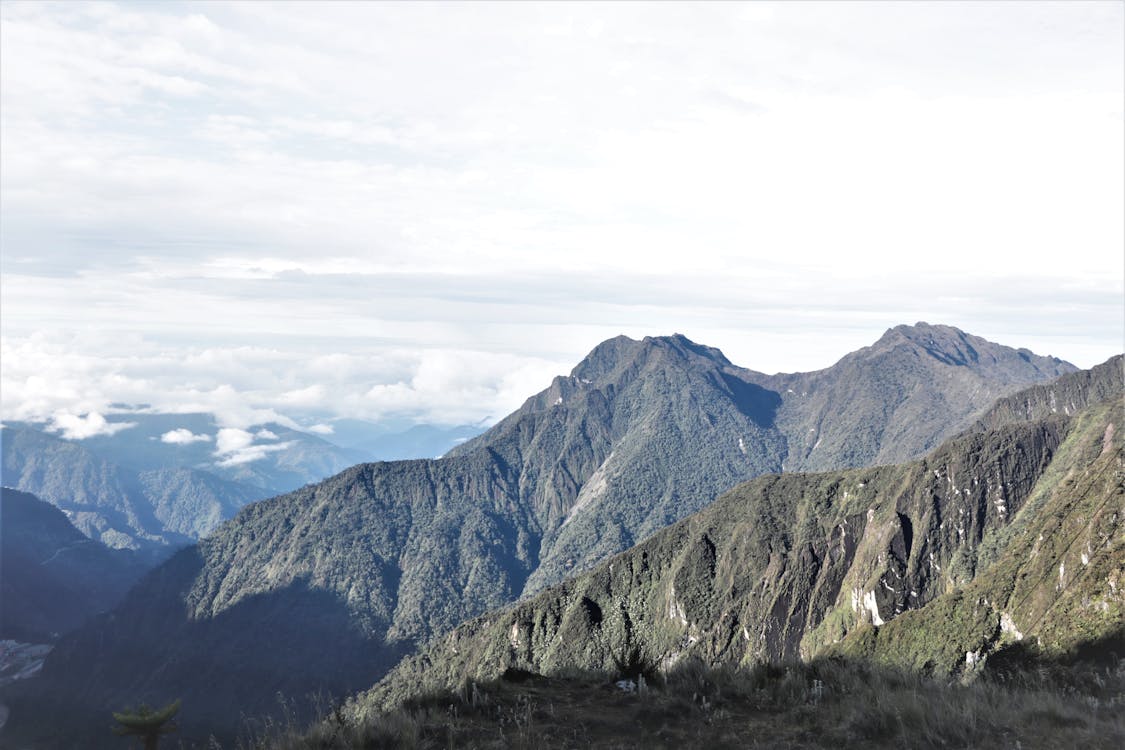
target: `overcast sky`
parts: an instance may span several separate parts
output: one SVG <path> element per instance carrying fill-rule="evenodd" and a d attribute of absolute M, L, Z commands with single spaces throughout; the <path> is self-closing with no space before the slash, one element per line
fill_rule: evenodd
<path fill-rule="evenodd" d="M 737 364 L 767 372 L 817 369 L 878 338 L 887 327 L 926 319 L 1090 367 L 1122 349 L 1125 228 L 1122 2 L 629 4 L 27 3 L 0 4 L 0 231 L 3 417 L 67 420 L 123 402 L 213 412 L 229 427 L 284 416 L 306 426 L 338 416 L 456 423 L 498 419 L 608 336 L 680 333 L 723 350 Z"/>

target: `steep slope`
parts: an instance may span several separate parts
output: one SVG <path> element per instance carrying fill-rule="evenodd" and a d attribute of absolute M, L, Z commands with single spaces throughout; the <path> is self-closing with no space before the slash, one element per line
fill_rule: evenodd
<path fill-rule="evenodd" d="M 1118 383 L 1118 393 L 1077 413 L 1070 435 L 1024 505 L 1006 526 L 989 529 L 978 548 L 951 566 L 951 575 L 965 584 L 920 608 L 877 628 L 866 628 L 850 635 L 833 650 L 846 655 L 872 658 L 899 666 L 949 673 L 984 664 L 989 655 L 1004 649 L 1051 657 L 1066 656 L 1080 646 L 1106 641 L 1118 654 L 1125 639 L 1125 464 L 1122 447 L 1123 406 L 1120 393 L 1121 357 L 1110 362 Z M 1040 395 L 1049 409 L 1062 402 L 1057 391 L 1029 391 L 1017 411 Z M 1068 390 L 1106 384 L 1096 377 L 1064 384 Z M 1009 404 L 1002 404 L 999 413 L 1009 413 Z"/>
<path fill-rule="evenodd" d="M 207 472 L 180 467 L 141 471 L 136 474 L 136 482 L 144 499 L 152 508 L 153 514 L 163 529 L 193 539 L 201 538 L 235 515 L 240 508 L 263 497 L 263 492 L 258 488 L 250 485 L 223 480 Z"/>
<path fill-rule="evenodd" d="M 1008 640 L 1027 637 L 1056 652 L 1118 633 L 1125 618 L 1122 466 L 1120 372 L 1104 369 L 1062 378 L 1060 390 L 1095 381 L 1108 397 L 1075 415 L 1014 422 L 952 439 L 919 462 L 854 471 L 762 477 L 735 488 L 701 512 L 582 575 L 511 607 L 464 623 L 420 656 L 408 658 L 356 706 L 358 714 L 421 692 L 454 687 L 467 677 L 489 680 L 510 669 L 549 673 L 576 668 L 614 670 L 631 663 L 666 667 L 690 654 L 711 662 L 741 663 L 843 651 L 945 675 L 976 667 Z"/>
<path fill-rule="evenodd" d="M 538 566 L 526 588 L 530 592 L 621 550 L 703 506 L 719 492 L 745 478 L 780 469 L 786 452 L 785 439 L 773 426 L 781 396 L 748 381 L 746 371 L 732 365 L 717 349 L 700 346 L 679 335 L 638 341 L 620 337 L 601 344 L 566 377 L 557 377 L 552 385 L 484 435 L 450 452 L 460 456 L 485 448 L 521 470 L 521 499 L 533 508 L 544 529 Z"/>
<path fill-rule="evenodd" d="M 18 685 L 29 694 L 9 700 L 16 731 L 28 731 L 29 741 L 50 747 L 51 737 L 35 734 L 43 711 L 63 710 L 81 725 L 96 722 L 107 710 L 143 699 L 158 702 L 181 697 L 189 708 L 180 719 L 189 736 L 236 730 L 239 710 L 255 716 L 274 710 L 278 691 L 301 702 L 318 689 L 338 695 L 368 685 L 397 661 L 423 633 L 450 628 L 466 616 L 514 599 L 534 562 L 534 522 L 513 503 L 518 478 L 487 451 L 456 459 L 359 465 L 321 484 L 250 506 L 197 546 L 180 552 L 136 586 L 117 609 L 58 645 L 36 685 Z M 76 735 L 69 746 L 88 746 Z"/>
<path fill-rule="evenodd" d="M 921 323 L 889 330 L 876 344 L 848 355 L 830 368 L 808 374 L 767 376 L 732 366 L 718 350 L 699 346 L 679 336 L 667 340 L 658 348 L 621 338 L 603 344 L 567 378 L 556 379 L 553 386 L 485 435 L 455 450 L 463 452 L 483 445 L 510 452 L 514 436 L 535 414 L 573 404 L 582 409 L 589 387 L 606 396 L 614 418 L 611 430 L 616 435 L 627 418 L 642 428 L 615 442 L 613 452 L 586 482 L 560 525 L 547 527 L 539 564 L 524 593 L 531 593 L 584 569 L 706 505 L 715 495 L 739 482 L 768 472 L 821 470 L 889 463 L 915 458 L 969 426 L 974 416 L 1001 396 L 1027 384 L 1047 380 L 1075 370 L 1066 362 L 995 344 L 952 328 Z M 661 374 L 671 372 L 670 359 L 677 356 L 691 362 L 697 380 L 717 387 L 705 388 L 664 375 L 646 379 L 632 394 L 599 386 L 609 373 L 612 382 L 651 365 Z M 637 367 L 637 352 L 651 351 Z"/>
<path fill-rule="evenodd" d="M 1022 390 L 1011 396 L 1000 399 L 977 420 L 972 429 L 981 430 L 1015 422 L 1037 419 L 1060 413 L 1069 416 L 1077 413 L 1088 406 L 1109 400 L 1121 391 L 1125 382 L 1125 356 L 1117 355 L 1089 370 L 1083 370 L 1047 383 Z"/>
<path fill-rule="evenodd" d="M 231 704 L 253 714 L 270 709 L 278 689 L 299 697 L 318 687 L 340 694 L 369 684 L 418 644 L 460 622 L 591 565 L 705 505 L 722 490 L 746 478 L 781 469 L 790 439 L 778 426 L 787 396 L 767 387 L 772 378 L 735 367 L 718 351 L 675 336 L 635 341 L 622 337 L 603 343 L 567 377 L 561 377 L 486 434 L 455 449 L 446 459 L 361 465 L 317 485 L 248 507 L 197 547 L 183 553 L 142 582 L 113 614 L 63 642 L 46 664 L 33 702 L 75 715 L 95 716 L 121 703 L 182 697 L 192 709 L 182 720 L 205 732 L 232 728 Z M 951 389 L 957 367 L 975 371 L 977 363 L 934 349 L 953 364 L 937 360 L 936 389 Z M 914 394 L 925 384 L 913 380 L 857 411 L 875 420 L 904 393 Z M 1016 350 L 996 347 L 1019 377 L 1041 377 L 1047 364 L 1026 361 Z M 959 430 L 972 421 L 971 403 L 950 398 L 950 423 L 941 430 Z M 889 348 L 905 360 L 937 356 L 905 338 Z M 855 370 L 854 378 L 914 371 L 881 361 Z M 1011 389 L 1009 369 L 982 369 L 980 377 L 999 390 Z M 1048 431 L 1036 445 L 1040 450 L 1058 437 Z"/>
<path fill-rule="evenodd" d="M 28 494 L 5 487 L 0 490 L 0 638 L 35 643 L 51 642 L 95 614 L 109 609 L 141 575 L 146 565 L 129 552 L 110 549 L 80 533 L 57 508 Z"/>

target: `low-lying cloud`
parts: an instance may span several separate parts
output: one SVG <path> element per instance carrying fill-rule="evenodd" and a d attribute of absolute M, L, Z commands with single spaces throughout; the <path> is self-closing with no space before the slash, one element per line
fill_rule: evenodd
<path fill-rule="evenodd" d="M 163 433 L 160 438 L 161 442 L 176 445 L 186 445 L 198 442 L 209 442 L 213 438 L 204 434 L 196 434 L 185 428 L 179 428 Z"/>
<path fill-rule="evenodd" d="M 239 428 L 221 428 L 216 435 L 216 448 L 214 455 L 218 458 L 217 465 L 224 467 L 239 465 L 261 460 L 271 453 L 282 451 L 292 446 L 293 440 L 279 443 L 255 444 L 255 438 L 277 440 L 277 435 L 267 430 L 259 430 L 255 434 Z"/>
<path fill-rule="evenodd" d="M 89 412 L 84 416 L 63 411 L 54 413 L 48 428 L 49 431 L 61 433 L 63 438 L 73 440 L 81 440 L 97 436 L 108 436 L 135 426 L 134 422 L 108 422 L 100 412 Z"/>

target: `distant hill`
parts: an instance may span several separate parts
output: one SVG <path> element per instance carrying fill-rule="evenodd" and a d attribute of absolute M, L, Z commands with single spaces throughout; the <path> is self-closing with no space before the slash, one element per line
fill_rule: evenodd
<path fill-rule="evenodd" d="M 0 638 L 33 643 L 49 643 L 76 627 L 93 615 L 108 610 L 147 569 L 146 562 L 128 551 L 110 549 L 79 532 L 57 508 L 28 494 L 5 487 L 0 490 Z"/>
<path fill-rule="evenodd" d="M 394 423 L 378 424 L 352 419 L 339 419 L 330 421 L 334 431 L 327 439 L 361 457 L 363 461 L 386 461 L 441 457 L 458 445 L 482 433 L 486 428 L 481 425 L 446 426 L 430 424 L 398 425 Z"/>
<path fill-rule="evenodd" d="M 195 726 L 219 731 L 232 726 L 231 705 L 251 713 L 271 710 L 276 691 L 299 696 L 320 688 L 339 694 L 369 684 L 418 645 L 470 618 L 573 575 L 706 506 L 717 494 L 743 480 L 809 461 L 836 461 L 841 467 L 898 453 L 915 455 L 971 425 L 990 399 L 1075 369 L 1063 362 L 984 342 L 950 328 L 921 325 L 891 330 L 876 344 L 817 374 L 765 376 L 734 366 L 719 352 L 679 336 L 606 341 L 573 370 L 492 429 L 439 460 L 367 464 L 280 497 L 249 506 L 195 547 L 181 552 L 136 587 L 117 610 L 58 646 L 38 682 L 38 701 L 75 714 L 131 701 L 182 697 L 193 706 Z M 1036 445 L 1045 450 L 1059 435 L 1047 432 Z M 825 433 L 819 446 L 806 435 L 811 428 Z"/>
<path fill-rule="evenodd" d="M 0 445 L 4 482 L 57 505 L 86 534 L 112 547 L 142 549 L 183 546 L 205 535 L 250 502 L 285 492 L 335 473 L 359 460 L 356 454 L 316 437 L 272 423 L 237 432 L 248 445 L 217 454 L 219 428 L 208 414 L 132 414 L 111 416 L 110 421 L 133 423 L 128 429 L 79 440 L 67 440 L 43 430 L 44 426 L 13 422 L 0 430 Z"/>
<path fill-rule="evenodd" d="M 225 480 L 196 469 L 158 469 L 135 471 L 106 460 L 76 441 L 67 441 L 27 427 L 5 427 L 1 430 L 4 481 L 17 488 L 34 494 L 63 510 L 74 525 L 86 535 L 111 547 L 158 552 L 161 548 L 183 546 L 209 531 L 247 502 L 265 497 L 265 492 L 258 488 Z"/>

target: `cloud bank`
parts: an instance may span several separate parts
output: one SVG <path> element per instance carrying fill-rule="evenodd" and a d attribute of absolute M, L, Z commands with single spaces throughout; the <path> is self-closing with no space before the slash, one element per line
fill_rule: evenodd
<path fill-rule="evenodd" d="M 991 339 L 1091 366 L 1121 349 L 1125 186 L 1121 3 L 982 3 L 526 4 L 0 4 L 0 271 L 3 419 L 64 417 L 74 434 L 106 428 L 91 420 L 118 402 L 215 414 L 223 427 L 326 425 L 336 416 L 455 423 L 496 419 L 608 336 L 682 333 L 722 349 L 737 363 L 767 372 L 821 368 L 898 324 L 925 320 L 952 324 Z"/>

